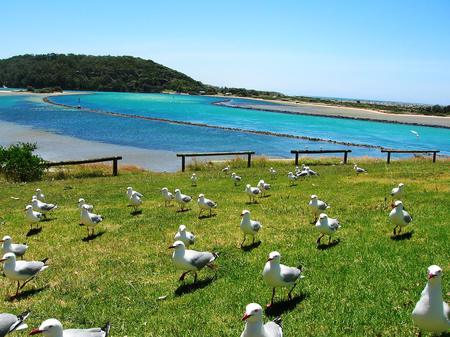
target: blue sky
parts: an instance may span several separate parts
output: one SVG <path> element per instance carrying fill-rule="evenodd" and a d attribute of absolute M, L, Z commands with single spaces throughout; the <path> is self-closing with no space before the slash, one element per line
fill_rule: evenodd
<path fill-rule="evenodd" d="M 421 1 L 409 0 L 387 1 L 383 0 L 305 1 L 210 1 L 168 1 L 132 0 L 124 1 L 76 0 L 2 1 L 0 12 L 2 30 L 0 37 L 0 58 L 26 53 L 78 53 L 100 55 L 131 55 L 149 59 L 178 70 L 208 84 L 280 91 L 288 94 L 375 99 L 416 102 L 450 104 L 450 0 Z"/>

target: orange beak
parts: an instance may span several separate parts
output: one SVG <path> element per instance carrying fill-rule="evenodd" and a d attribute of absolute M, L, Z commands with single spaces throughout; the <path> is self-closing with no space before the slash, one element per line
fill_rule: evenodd
<path fill-rule="evenodd" d="M 244 321 L 248 319 L 251 315 L 250 315 L 246 313 L 245 312 L 242 318 L 242 321 Z"/>
<path fill-rule="evenodd" d="M 33 335 L 38 334 L 44 332 L 41 330 L 37 329 L 33 329 L 30 333 L 29 335 Z"/>

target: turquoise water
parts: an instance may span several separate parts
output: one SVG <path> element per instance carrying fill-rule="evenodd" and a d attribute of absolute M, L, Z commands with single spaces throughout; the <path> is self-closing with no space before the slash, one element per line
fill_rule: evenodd
<path fill-rule="evenodd" d="M 219 106 L 212 104 L 222 99 L 213 97 L 155 94 L 111 93 L 96 93 L 85 95 L 54 96 L 51 100 L 58 103 L 77 106 L 79 98 L 84 108 L 142 116 L 253 130 L 273 132 L 394 148 L 425 149 L 438 148 L 445 154 L 450 155 L 450 129 L 413 126 L 406 125 L 314 116 L 294 115 Z M 291 157 L 289 150 L 296 148 L 320 149 L 319 147 L 330 149 L 348 147 L 326 142 L 316 142 L 294 139 L 183 125 L 98 114 L 76 109 L 67 109 L 47 104 L 32 96 L 0 96 L 0 119 L 83 139 L 150 149 L 178 151 L 222 151 L 250 149 L 264 155 Z M 356 155 L 381 156 L 379 150 L 361 147 L 349 147 Z M 241 104 L 254 103 L 250 100 L 236 100 Z M 416 130 L 421 135 L 417 138 L 409 131 Z"/>

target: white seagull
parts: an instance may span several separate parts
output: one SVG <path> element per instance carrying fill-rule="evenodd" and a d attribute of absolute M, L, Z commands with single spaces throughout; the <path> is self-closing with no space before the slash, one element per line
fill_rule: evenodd
<path fill-rule="evenodd" d="M 323 201 L 318 199 L 317 195 L 311 195 L 308 205 L 312 211 L 313 214 L 315 218 L 314 219 L 311 223 L 315 223 L 317 220 L 319 215 L 324 211 L 330 207 L 327 203 Z"/>
<path fill-rule="evenodd" d="M 180 189 L 175 189 L 175 198 L 176 202 L 180 205 L 180 210 L 182 211 L 184 210 L 184 206 L 191 202 L 192 198 L 192 197 L 181 193 Z"/>
<path fill-rule="evenodd" d="M 172 256 L 172 260 L 177 269 L 183 270 L 185 271 L 181 276 L 179 280 L 183 282 L 185 277 L 189 272 L 194 272 L 194 284 L 197 279 L 197 272 L 206 267 L 211 269 L 215 269 L 218 267 L 213 263 L 219 255 L 217 253 L 205 252 L 201 252 L 193 250 L 186 250 L 185 245 L 182 241 L 176 241 L 168 248 L 174 249 L 174 252 Z"/>
<path fill-rule="evenodd" d="M 411 215 L 406 211 L 404 210 L 402 201 L 396 200 L 392 206 L 393 208 L 389 215 L 389 218 L 392 224 L 395 225 L 393 232 L 394 235 L 400 234 L 402 228 L 406 226 L 410 223 L 411 223 L 412 219 Z M 396 228 L 399 228 L 399 230 L 396 234 Z"/>
<path fill-rule="evenodd" d="M 304 172 L 305 170 L 308 176 L 319 176 L 319 174 L 313 170 L 312 169 L 311 170 L 309 166 L 305 166 L 304 168 Z"/>
<path fill-rule="evenodd" d="M 191 182 L 192 186 L 197 186 L 197 182 L 198 178 L 196 174 L 197 173 L 192 173 L 190 180 L 191 178 Z"/>
<path fill-rule="evenodd" d="M 17 288 L 15 296 L 19 295 L 19 290 L 23 288 L 26 284 L 37 276 L 41 272 L 48 268 L 46 264 L 48 257 L 40 261 L 17 261 L 14 253 L 5 253 L 0 261 L 0 262 L 4 262 L 3 272 L 7 278 L 17 282 Z M 20 282 L 23 282 L 21 286 Z"/>
<path fill-rule="evenodd" d="M 272 167 L 270 167 L 269 172 L 271 174 L 272 178 L 276 178 L 277 171 Z"/>
<path fill-rule="evenodd" d="M 9 253 L 13 253 L 18 257 L 23 257 L 23 256 L 28 248 L 28 245 L 24 244 L 16 244 L 12 242 L 12 238 L 9 236 L 4 236 L 2 240 L 0 240 L 0 243 L 2 243 L 3 252 L 4 254 Z"/>
<path fill-rule="evenodd" d="M 360 167 L 356 164 L 354 164 L 354 169 L 357 174 L 363 173 L 367 173 L 368 172 L 364 169 Z"/>
<path fill-rule="evenodd" d="M 101 215 L 99 215 L 89 212 L 89 211 L 86 205 L 83 205 L 81 209 L 81 224 L 86 226 L 87 228 L 88 234 L 87 238 L 94 235 L 95 226 L 101 222 L 102 222 L 103 218 Z"/>
<path fill-rule="evenodd" d="M 404 189 L 404 185 L 403 183 L 399 183 L 398 187 L 393 188 L 391 191 L 391 196 L 397 198 L 401 198 L 403 195 Z"/>
<path fill-rule="evenodd" d="M 133 188 L 131 187 L 127 187 L 127 196 L 130 200 L 133 194 L 137 194 L 141 199 L 144 195 L 140 193 L 137 191 L 133 190 Z"/>
<path fill-rule="evenodd" d="M 250 215 L 251 214 L 249 210 L 243 210 L 241 214 L 242 219 L 240 224 L 240 228 L 243 233 L 244 233 L 244 237 L 242 242 L 240 246 L 242 247 L 245 242 L 246 238 L 247 235 L 251 235 L 253 238 L 252 244 L 256 243 L 255 242 L 255 237 L 258 233 L 262 227 L 261 223 L 259 221 L 251 220 Z"/>
<path fill-rule="evenodd" d="M 328 235 L 329 237 L 329 243 L 331 242 L 331 238 L 341 226 L 338 220 L 339 219 L 329 218 L 326 213 L 321 213 L 317 222 L 315 226 L 316 228 L 321 234 L 317 240 L 317 244 L 319 245 L 321 240 L 323 236 Z"/>
<path fill-rule="evenodd" d="M 187 247 L 194 244 L 195 242 L 195 237 L 194 233 L 188 232 L 186 226 L 184 225 L 180 225 L 177 232 L 174 237 L 175 241 L 182 241 L 185 245 Z"/>
<path fill-rule="evenodd" d="M 30 314 L 29 310 L 17 316 L 12 314 L 6 313 L 1 313 L 0 316 L 0 337 L 5 337 L 7 334 L 12 332 L 26 329 L 28 326 L 24 322 L 28 317 Z"/>
<path fill-rule="evenodd" d="M 287 176 L 291 186 L 294 185 L 297 179 L 297 176 L 295 175 L 291 172 L 289 172 Z"/>
<path fill-rule="evenodd" d="M 134 212 L 138 212 L 137 211 L 140 205 L 142 205 L 143 202 L 141 198 L 139 193 L 133 193 L 129 199 L 132 207 L 134 208 Z"/>
<path fill-rule="evenodd" d="M 448 332 L 450 328 L 450 309 L 448 304 L 443 299 L 441 282 L 442 274 L 442 270 L 438 265 L 433 265 L 428 268 L 428 281 L 412 313 L 412 319 L 415 325 L 421 330 L 419 334 L 420 337 L 422 331 L 430 332 L 437 335 Z"/>
<path fill-rule="evenodd" d="M 271 300 L 267 307 L 273 306 L 273 301 L 275 294 L 275 287 L 292 287 L 288 294 L 288 299 L 292 299 L 292 292 L 294 289 L 298 280 L 304 277 L 302 274 L 302 269 L 300 265 L 298 268 L 293 267 L 289 267 L 280 263 L 281 256 L 279 252 L 274 251 L 269 254 L 269 257 L 264 267 L 263 272 L 263 278 L 266 283 L 273 289 Z"/>
<path fill-rule="evenodd" d="M 252 202 L 252 198 L 255 203 L 256 203 L 256 201 L 255 197 L 260 194 L 261 194 L 261 190 L 259 188 L 255 187 L 253 187 L 249 184 L 247 184 L 246 187 L 245 191 L 248 195 L 250 199 L 250 202 Z"/>
<path fill-rule="evenodd" d="M 229 169 L 230 171 L 230 166 L 228 165 L 221 170 L 221 171 L 225 173 L 228 173 Z"/>
<path fill-rule="evenodd" d="M 31 203 L 33 207 L 34 210 L 42 213 L 44 217 L 46 217 L 46 213 L 49 212 L 54 211 L 52 210 L 57 209 L 58 206 L 54 204 L 41 202 L 42 201 L 38 200 L 36 196 L 32 196 L 32 199 Z"/>
<path fill-rule="evenodd" d="M 36 195 L 37 199 L 41 201 L 45 201 L 45 196 L 42 192 L 41 189 L 37 188 L 36 191 Z"/>
<path fill-rule="evenodd" d="M 80 329 L 63 329 L 61 322 L 55 319 L 48 319 L 41 324 L 38 329 L 33 329 L 29 335 L 43 334 L 48 337 L 108 337 L 110 330 L 110 324 L 111 323 L 107 322 L 104 327 L 100 328 Z"/>
<path fill-rule="evenodd" d="M 39 212 L 34 211 L 32 205 L 27 205 L 25 209 L 26 215 L 27 220 L 30 222 L 30 228 L 33 228 L 33 224 L 40 222 L 43 218 L 43 214 Z"/>
<path fill-rule="evenodd" d="M 232 179 L 235 185 L 235 186 L 242 180 L 241 176 L 236 175 L 236 174 L 234 171 L 231 175 L 231 179 Z"/>
<path fill-rule="evenodd" d="M 175 197 L 174 196 L 171 192 L 169 192 L 167 187 L 163 187 L 161 190 L 161 193 L 163 197 L 166 208 L 167 207 Z"/>
<path fill-rule="evenodd" d="M 255 303 L 247 304 L 242 320 L 246 322 L 244 330 L 241 335 L 241 337 L 283 337 L 281 319 L 280 317 L 275 318 L 275 319 L 264 324 L 263 319 L 263 315 L 262 308 L 259 304 Z"/>
<path fill-rule="evenodd" d="M 92 206 L 94 205 L 88 204 L 87 204 L 83 198 L 79 198 L 78 203 L 78 207 L 80 210 L 84 207 L 85 208 L 90 212 L 92 212 L 94 207 Z"/>
<path fill-rule="evenodd" d="M 198 205 L 200 210 L 199 213 L 199 218 L 204 210 L 209 210 L 209 216 L 212 216 L 212 209 L 217 207 L 217 203 L 209 199 L 205 198 L 204 194 L 199 194 L 197 202 Z"/>
<path fill-rule="evenodd" d="M 270 190 L 271 186 L 270 184 L 266 183 L 265 182 L 265 181 L 261 179 L 258 183 L 257 186 L 261 191 L 262 192 L 261 194 L 262 196 L 265 195 L 265 191 L 266 191 Z"/>

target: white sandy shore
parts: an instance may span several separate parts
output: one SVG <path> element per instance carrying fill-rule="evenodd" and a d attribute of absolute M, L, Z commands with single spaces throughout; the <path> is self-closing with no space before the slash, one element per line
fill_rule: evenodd
<path fill-rule="evenodd" d="M 118 164 L 129 164 L 138 166 L 153 171 L 175 171 L 181 168 L 180 159 L 176 157 L 175 153 L 170 151 L 150 150 L 131 147 L 84 140 L 68 136 L 60 135 L 9 122 L 0 121 L 0 145 L 5 146 L 19 142 L 28 142 L 37 143 L 38 147 L 36 152 L 44 159 L 48 161 L 81 160 L 95 158 L 114 156 L 122 156 L 123 160 Z"/>

